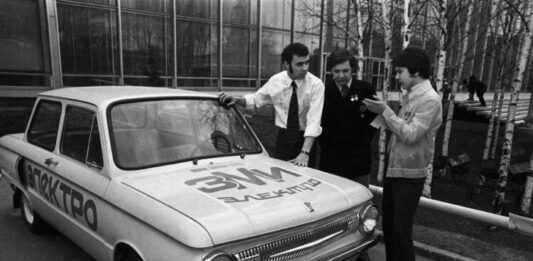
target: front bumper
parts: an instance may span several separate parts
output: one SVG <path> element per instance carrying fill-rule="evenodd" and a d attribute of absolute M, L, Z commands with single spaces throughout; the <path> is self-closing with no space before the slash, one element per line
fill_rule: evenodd
<path fill-rule="evenodd" d="M 374 235 L 373 235 L 367 240 L 360 244 L 355 247 L 348 249 L 340 254 L 329 257 L 324 260 L 331 261 L 346 261 L 350 260 L 351 261 L 356 260 L 357 257 L 363 252 L 376 245 L 379 241 L 379 237 Z"/>

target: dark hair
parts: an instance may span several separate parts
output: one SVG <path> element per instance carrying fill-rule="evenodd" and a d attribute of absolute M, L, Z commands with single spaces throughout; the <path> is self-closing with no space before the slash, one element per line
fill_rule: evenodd
<path fill-rule="evenodd" d="M 476 81 L 477 79 L 475 75 L 471 75 L 469 78 L 469 81 Z"/>
<path fill-rule="evenodd" d="M 431 62 L 429 56 L 426 51 L 421 48 L 417 47 L 407 47 L 394 57 L 393 61 L 394 67 L 406 67 L 410 74 L 414 74 L 418 72 L 418 73 L 421 78 L 428 79 L 430 74 L 431 66 Z"/>
<path fill-rule="evenodd" d="M 329 71 L 333 67 L 344 62 L 349 61 L 349 65 L 351 66 L 353 72 L 357 72 L 358 68 L 356 59 L 355 58 L 351 53 L 351 52 L 346 49 L 342 48 L 337 48 L 329 55 L 327 65 L 327 70 Z"/>
<path fill-rule="evenodd" d="M 288 45 L 284 48 L 281 54 L 281 61 L 282 63 L 286 61 L 290 64 L 292 60 L 293 55 L 301 56 L 305 56 L 309 55 L 309 50 L 304 44 L 296 42 Z"/>

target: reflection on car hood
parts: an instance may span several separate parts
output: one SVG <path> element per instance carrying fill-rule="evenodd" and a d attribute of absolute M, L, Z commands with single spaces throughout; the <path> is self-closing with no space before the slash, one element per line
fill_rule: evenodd
<path fill-rule="evenodd" d="M 218 244 L 258 235 L 312 222 L 355 206 L 372 198 L 372 194 L 363 186 L 345 179 L 309 168 L 296 167 L 292 164 L 260 156 L 259 160 L 250 160 L 193 167 L 170 173 L 137 176 L 131 176 L 123 180 L 123 184 L 193 219 L 208 231 L 214 244 Z"/>

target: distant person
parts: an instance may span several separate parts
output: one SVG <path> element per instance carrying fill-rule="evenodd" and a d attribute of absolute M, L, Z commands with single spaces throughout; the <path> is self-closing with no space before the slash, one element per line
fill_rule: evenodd
<path fill-rule="evenodd" d="M 471 88 L 474 92 L 475 92 L 477 97 L 478 97 L 479 101 L 482 106 L 486 106 L 486 103 L 484 99 L 484 94 L 487 90 L 487 88 L 485 84 L 477 79 L 474 75 L 473 75 L 469 77 L 469 93 Z M 470 98 L 473 97 L 473 93 L 469 99 L 472 100 L 474 100 Z"/>
<path fill-rule="evenodd" d="M 322 125 L 323 131 L 319 139 L 321 151 L 319 169 L 331 173 L 356 181 L 368 187 L 371 161 L 371 142 L 376 130 L 370 124 L 377 115 L 367 110 L 362 101 L 366 98 L 372 98 L 376 93 L 375 88 L 369 83 L 355 79 L 353 75 L 358 71 L 356 58 L 348 50 L 341 48 L 335 50 L 329 55 L 327 67 L 332 75 L 332 80 L 326 82 L 324 107 L 322 117 Z"/>
<path fill-rule="evenodd" d="M 414 217 L 424 185 L 429 166 L 433 159 L 435 146 L 435 138 L 442 121 L 442 106 L 439 95 L 432 87 L 429 80 L 430 58 L 423 49 L 415 47 L 407 47 L 393 59 L 397 80 L 403 89 L 407 91 L 407 98 L 398 115 L 382 101 L 376 101 L 369 99 L 363 100 L 368 110 L 378 114 L 373 124 L 379 125 L 392 132 L 388 155 L 389 157 L 383 186 L 382 223 L 387 261 L 399 260 L 406 261 L 414 261 L 415 259 L 412 235 Z"/>
<path fill-rule="evenodd" d="M 278 130 L 273 157 L 279 159 L 289 161 L 299 166 L 310 166 L 314 165 L 315 151 L 313 147 L 315 139 L 322 133 L 321 121 L 324 99 L 324 85 L 320 79 L 308 72 L 310 58 L 308 48 L 300 43 L 292 43 L 285 47 L 281 55 L 281 61 L 285 70 L 272 76 L 267 83 L 253 94 L 249 94 L 242 97 L 235 97 L 225 93 L 219 94 L 219 101 L 223 104 L 230 106 L 237 104 L 249 108 L 260 107 L 266 104 L 273 104 L 275 112 L 275 124 Z"/>

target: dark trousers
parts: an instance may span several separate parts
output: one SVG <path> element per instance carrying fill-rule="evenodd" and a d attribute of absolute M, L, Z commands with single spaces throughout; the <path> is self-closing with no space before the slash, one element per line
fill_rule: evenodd
<path fill-rule="evenodd" d="M 296 140 L 288 140 L 286 133 L 286 129 L 281 128 L 277 127 L 278 131 L 273 155 L 274 158 L 286 161 L 294 159 L 299 155 L 303 145 L 304 141 L 304 132 L 300 130 L 300 134 Z M 316 156 L 316 149 L 313 145 L 310 152 L 308 166 L 313 168 L 314 164 Z"/>
<path fill-rule="evenodd" d="M 484 91 L 482 90 L 476 90 L 476 96 L 478 97 L 479 101 L 480 102 L 482 106 L 486 106 L 486 103 L 484 99 Z"/>
<path fill-rule="evenodd" d="M 383 191 L 382 222 L 383 231 L 385 243 L 386 257 L 386 261 L 414 261 L 415 259 L 412 237 L 412 230 L 415 213 L 419 203 L 420 197 L 422 194 L 425 178 L 412 179 L 406 178 L 385 178 Z"/>

